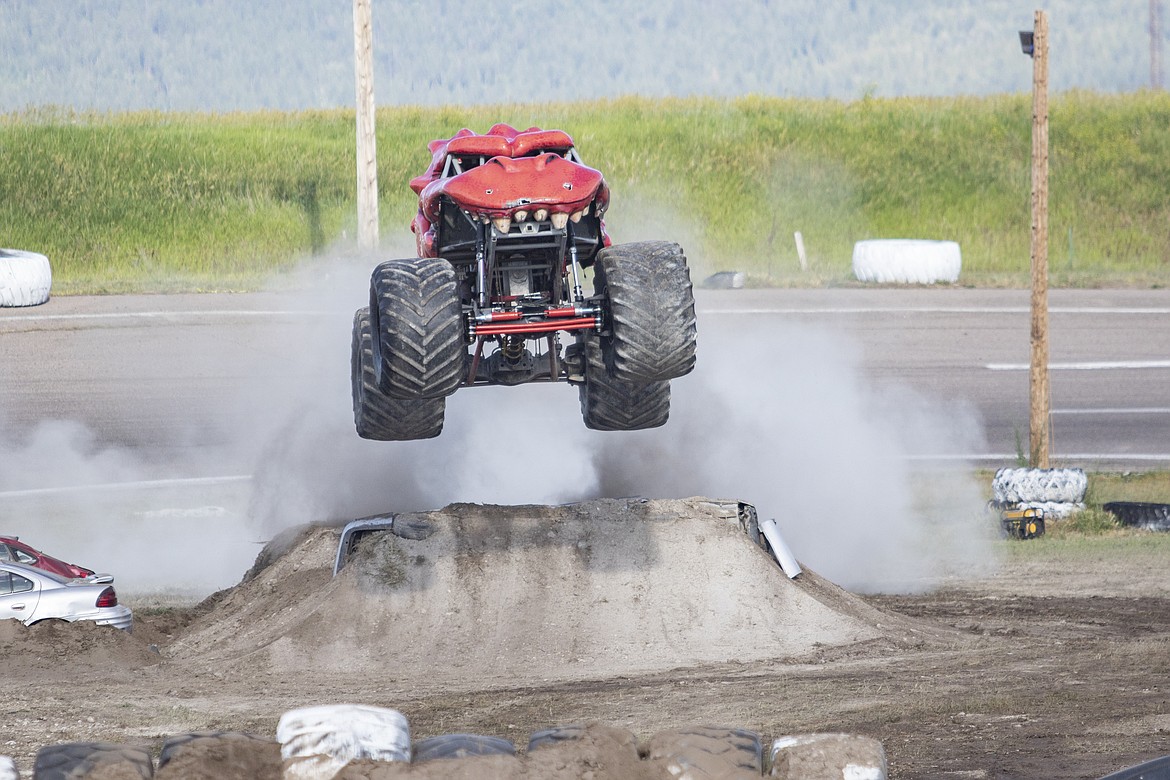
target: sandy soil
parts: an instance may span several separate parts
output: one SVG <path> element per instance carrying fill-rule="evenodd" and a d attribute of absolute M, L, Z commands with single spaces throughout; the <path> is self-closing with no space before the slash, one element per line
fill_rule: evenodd
<path fill-rule="evenodd" d="M 505 737 L 523 749 L 530 733 L 549 726 L 593 722 L 631 731 L 640 741 L 672 728 L 710 723 L 752 729 L 770 741 L 787 734 L 830 731 L 867 735 L 883 742 L 894 778 L 1093 778 L 1170 752 L 1170 587 L 1163 563 L 1146 559 L 1008 564 L 998 575 L 922 596 L 858 598 L 810 572 L 791 582 L 762 551 L 750 544 L 724 504 L 692 498 L 685 501 L 603 501 L 558 508 L 460 505 L 413 517 L 415 539 L 386 534 L 364 543 L 339 577 L 331 577 L 337 529 L 305 529 L 267 552 L 243 583 L 190 608 L 137 617 L 134 635 L 83 625 L 0 626 L 6 695 L 0 703 L 0 750 L 28 774 L 38 749 L 57 742 L 101 740 L 158 750 L 166 736 L 195 731 L 240 731 L 271 739 L 281 713 L 301 706 L 348 702 L 394 707 L 408 716 L 414 738 L 466 731 Z M 629 760 L 628 745 L 596 739 L 588 743 L 595 778 Z M 480 765 L 477 777 L 522 776 L 525 757 Z M 581 777 L 581 766 L 566 758 L 542 777 Z"/>

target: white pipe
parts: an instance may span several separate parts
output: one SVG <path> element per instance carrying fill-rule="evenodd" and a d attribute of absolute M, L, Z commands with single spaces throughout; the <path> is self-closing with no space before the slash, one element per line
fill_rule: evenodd
<path fill-rule="evenodd" d="M 802 569 L 789 548 L 782 538 L 776 520 L 772 518 L 767 520 L 758 520 L 758 528 L 767 540 L 775 558 L 782 569 L 789 578 L 793 579 L 802 573 Z"/>

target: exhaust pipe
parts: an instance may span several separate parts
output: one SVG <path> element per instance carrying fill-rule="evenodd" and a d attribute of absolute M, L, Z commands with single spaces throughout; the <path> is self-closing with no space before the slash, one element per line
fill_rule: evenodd
<path fill-rule="evenodd" d="M 759 531 L 766 539 L 778 563 L 789 579 L 793 579 L 802 573 L 802 569 L 789 548 L 782 538 L 776 520 L 772 519 L 758 521 Z"/>

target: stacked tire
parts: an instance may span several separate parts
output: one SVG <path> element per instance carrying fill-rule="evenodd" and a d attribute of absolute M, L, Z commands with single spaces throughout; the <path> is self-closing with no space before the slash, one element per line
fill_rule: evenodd
<path fill-rule="evenodd" d="M 1057 469 L 1005 468 L 997 471 L 992 481 L 993 501 L 997 506 L 1042 510 L 1046 516 L 1065 517 L 1084 508 L 1084 502 L 1087 489 L 1087 477 L 1082 469 Z"/>

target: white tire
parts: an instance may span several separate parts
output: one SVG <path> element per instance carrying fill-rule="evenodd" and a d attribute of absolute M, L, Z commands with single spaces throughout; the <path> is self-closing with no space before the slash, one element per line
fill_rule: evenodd
<path fill-rule="evenodd" d="M 50 266 L 47 256 L 38 253 L 9 249 L 0 249 L 0 307 L 16 307 L 40 305 L 49 299 L 52 279 Z"/>
<path fill-rule="evenodd" d="M 958 281 L 961 268 L 961 252 L 958 243 L 949 241 L 898 239 L 860 241 L 855 243 L 852 260 L 853 273 L 858 280 L 864 282 L 926 284 L 941 282 L 953 283 Z"/>
<path fill-rule="evenodd" d="M 1082 469 L 1034 469 L 1026 468 L 997 470 L 992 483 L 994 500 L 1001 504 L 1083 504 L 1087 489 L 1087 477 Z"/>
<path fill-rule="evenodd" d="M 19 780 L 19 774 L 13 759 L 6 756 L 0 756 L 0 780 Z"/>
<path fill-rule="evenodd" d="M 774 741 L 771 751 L 771 777 L 793 780 L 887 780 L 888 774 L 887 758 L 880 742 L 869 737 L 847 734 L 822 733 L 782 737 Z"/>
<path fill-rule="evenodd" d="M 361 759 L 386 762 L 411 760 L 411 742 L 409 726 L 406 717 L 396 710 L 363 705 L 340 704 L 309 707 L 287 711 L 279 720 L 276 736 L 281 745 L 285 780 L 329 780 L 351 761 Z"/>
<path fill-rule="evenodd" d="M 1043 512 L 1044 517 L 1054 519 L 1064 519 L 1072 515 L 1085 509 L 1085 504 L 1081 503 L 1049 502 L 1023 502 L 1018 505 L 1018 508 L 1025 509 L 1037 509 Z"/>

